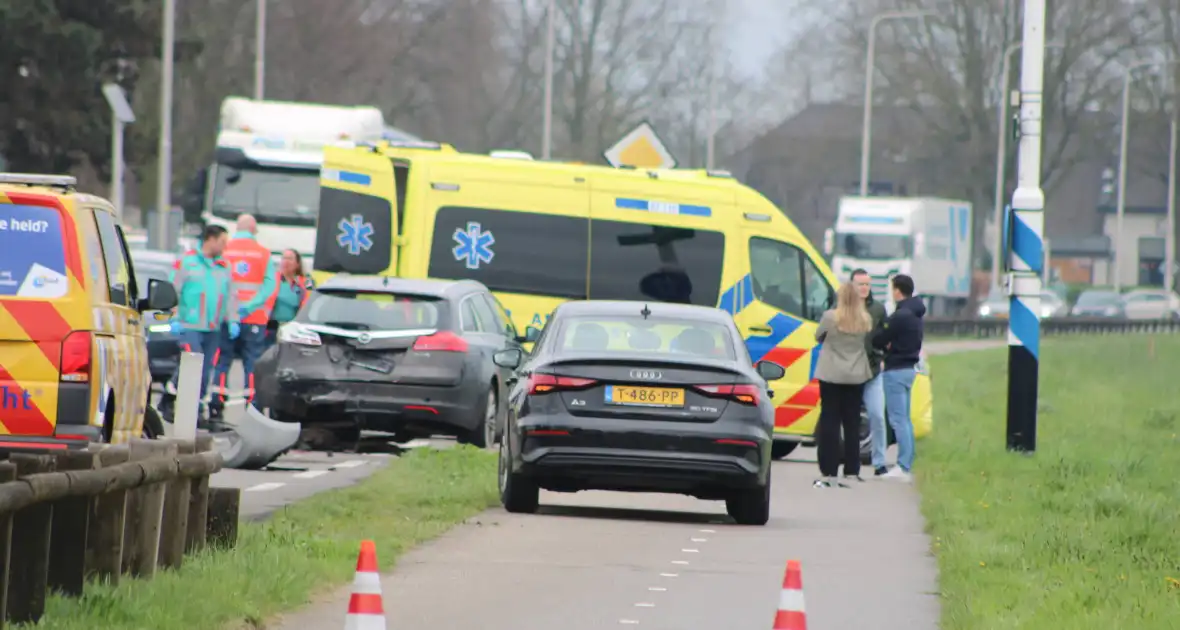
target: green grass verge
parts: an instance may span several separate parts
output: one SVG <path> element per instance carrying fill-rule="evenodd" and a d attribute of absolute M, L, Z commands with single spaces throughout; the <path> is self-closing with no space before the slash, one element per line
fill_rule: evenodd
<path fill-rule="evenodd" d="M 496 502 L 494 454 L 466 447 L 439 451 L 423 449 L 390 461 L 389 465 L 355 486 L 320 494 L 282 510 L 263 523 L 242 523 L 237 549 L 229 553 L 207 552 L 188 557 L 180 571 L 163 571 L 150 581 L 124 579 L 118 586 L 89 585 L 84 597 L 74 600 L 53 596 L 39 630 L 182 630 L 261 626 L 264 619 L 304 604 L 312 593 L 343 584 L 352 578 L 361 539 L 374 539 L 382 571 L 393 567 L 395 559 L 412 546 L 436 536 Z"/>
<path fill-rule="evenodd" d="M 1180 369 L 1180 337 L 1123 336 L 1052 340 L 1042 344 L 1038 449 L 1032 457 L 1005 452 L 1007 350 L 989 350 L 932 358 L 938 423 L 935 432 L 920 445 L 917 469 L 924 511 L 939 564 L 942 599 L 942 630 L 1162 628 L 1180 628 L 1180 390 L 1176 385 Z"/>

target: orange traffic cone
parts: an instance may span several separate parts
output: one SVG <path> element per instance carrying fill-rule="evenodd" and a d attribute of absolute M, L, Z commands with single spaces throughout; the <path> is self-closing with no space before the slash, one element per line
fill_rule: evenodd
<path fill-rule="evenodd" d="M 385 630 L 386 626 L 375 546 L 374 541 L 366 540 L 362 542 L 357 562 L 356 572 L 344 630 Z"/>
<path fill-rule="evenodd" d="M 777 612 L 772 630 L 806 630 L 806 620 L 804 598 L 801 575 L 801 566 L 798 560 L 789 560 L 787 566 Z"/>

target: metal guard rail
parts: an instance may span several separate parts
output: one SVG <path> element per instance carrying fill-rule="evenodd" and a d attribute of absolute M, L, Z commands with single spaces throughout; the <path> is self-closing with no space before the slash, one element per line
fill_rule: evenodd
<path fill-rule="evenodd" d="M 1041 319 L 1041 336 L 1092 335 L 1143 333 L 1180 333 L 1180 319 L 1146 320 L 1133 320 L 1098 317 L 1060 317 Z M 927 337 L 1000 338 L 1007 337 L 1009 324 L 1007 319 L 926 317 L 924 321 L 924 332 Z"/>

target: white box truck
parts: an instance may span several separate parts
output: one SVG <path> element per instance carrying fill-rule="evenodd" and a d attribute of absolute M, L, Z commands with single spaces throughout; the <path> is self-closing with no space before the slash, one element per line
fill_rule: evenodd
<path fill-rule="evenodd" d="M 306 257 L 314 253 L 319 197 L 320 170 L 325 144 L 379 142 L 386 131 L 384 118 L 379 108 L 364 106 L 342 106 L 274 101 L 260 101 L 239 97 L 227 97 L 222 104 L 213 165 L 198 173 L 189 191 L 189 203 L 199 206 L 201 219 L 208 224 L 223 225 L 232 232 L 237 217 L 243 213 L 254 214 L 258 224 L 258 241 L 276 253 L 286 248 L 294 248 Z M 186 215 L 196 214 L 186 208 Z"/>
<path fill-rule="evenodd" d="M 972 206 L 968 201 L 922 197 L 870 197 L 848 196 L 840 199 L 835 227 L 825 232 L 824 252 L 830 257 L 832 270 L 844 281 L 855 269 L 864 268 L 873 279 L 873 295 L 877 299 L 891 305 L 889 279 L 896 274 L 906 274 L 914 279 L 916 294 L 924 298 L 930 315 L 943 316 L 957 315 L 966 305 L 970 295 L 973 265 L 972 250 L 973 235 Z"/>

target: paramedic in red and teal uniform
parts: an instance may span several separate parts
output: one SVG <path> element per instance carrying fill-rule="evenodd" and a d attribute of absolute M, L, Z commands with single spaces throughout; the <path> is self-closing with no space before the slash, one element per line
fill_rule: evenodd
<path fill-rule="evenodd" d="M 211 372 L 217 360 L 224 325 L 235 339 L 240 332 L 238 306 L 231 285 L 230 271 L 221 258 L 227 241 L 227 231 L 222 227 L 210 224 L 202 232 L 200 249 L 187 252 L 178 262 L 171 274 L 171 281 L 178 295 L 178 304 L 171 322 L 171 332 L 177 337 L 182 350 L 203 354 L 201 386 L 201 400 L 205 397 Z M 179 367 L 167 384 L 158 409 L 166 418 L 171 419 L 177 391 Z"/>

